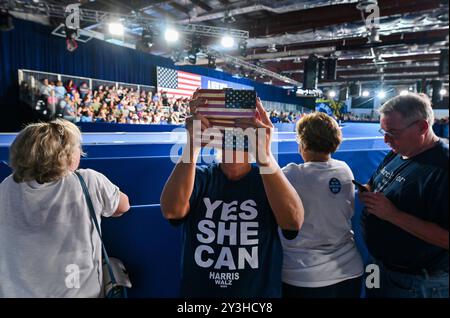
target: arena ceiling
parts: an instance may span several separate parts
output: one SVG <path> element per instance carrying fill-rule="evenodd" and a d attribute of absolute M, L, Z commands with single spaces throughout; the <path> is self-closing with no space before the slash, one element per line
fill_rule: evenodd
<path fill-rule="evenodd" d="M 194 24 L 248 31 L 245 48 L 228 50 L 226 54 L 299 82 L 303 81 L 303 63 L 312 52 L 320 57 L 337 57 L 337 79 L 319 84 L 328 85 L 358 81 L 369 83 L 412 83 L 421 79 L 441 79 L 448 83 L 448 77 L 438 76 L 440 50 L 448 47 L 449 39 L 448 0 L 330 0 L 264 0 L 254 1 L 232 0 L 163 0 L 157 1 L 135 0 L 122 1 L 114 0 L 81 0 L 81 9 L 104 11 L 117 14 L 142 17 L 157 21 L 170 21 L 182 24 Z M 262 82 L 272 81 L 273 85 L 284 85 L 282 81 L 264 76 L 260 73 L 247 70 L 218 56 L 215 63 L 222 69 L 233 74 L 239 72 L 243 75 Z M 206 54 L 211 50 L 221 50 L 217 45 L 218 37 L 201 36 L 197 65 L 207 65 Z M 129 21 L 123 41 L 132 44 L 140 40 L 143 27 L 133 22 Z M 153 46 L 147 50 L 151 53 L 171 57 L 174 51 L 159 39 L 157 31 Z M 81 28 L 94 32 L 105 33 L 105 22 L 82 21 Z M 366 7 L 375 5 L 379 11 L 379 19 L 375 28 L 369 28 L 365 22 L 373 11 L 365 11 Z M 77 0 L 51 1 L 31 1 L 8 1 L 22 3 L 30 2 L 40 6 L 50 5 L 65 6 Z M 188 52 L 193 41 L 187 34 L 183 49 Z M 50 18 L 50 23 L 60 23 L 63 19 Z M 177 64 L 190 63 L 181 59 Z"/>

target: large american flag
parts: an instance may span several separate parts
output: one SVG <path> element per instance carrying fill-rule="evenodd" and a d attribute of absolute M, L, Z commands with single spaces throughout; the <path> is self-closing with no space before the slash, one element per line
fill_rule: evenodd
<path fill-rule="evenodd" d="M 157 82 L 158 92 L 162 92 L 165 91 L 169 97 L 180 98 L 190 98 L 197 89 L 201 87 L 201 76 L 196 74 L 185 72 L 167 68 L 161 67 L 157 67 Z"/>
<path fill-rule="evenodd" d="M 219 129 L 222 135 L 222 148 L 233 149 L 238 148 L 248 150 L 248 141 L 239 130 L 237 131 L 232 128 L 235 126 L 234 120 L 238 118 L 251 118 L 255 116 L 256 108 L 256 92 L 252 90 L 238 90 L 226 88 L 221 90 L 209 89 L 200 89 L 194 94 L 198 98 L 202 98 L 207 101 L 207 105 L 202 105 L 191 111 L 195 111 L 207 118 L 212 126 Z"/>

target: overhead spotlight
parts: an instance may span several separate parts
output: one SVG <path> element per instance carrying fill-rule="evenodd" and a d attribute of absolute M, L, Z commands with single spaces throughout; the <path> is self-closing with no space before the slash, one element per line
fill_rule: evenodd
<path fill-rule="evenodd" d="M 365 97 L 369 97 L 370 96 L 370 92 L 368 90 L 364 90 L 362 93 L 362 96 Z"/>
<path fill-rule="evenodd" d="M 190 64 L 191 64 L 195 65 L 197 60 L 197 57 L 195 53 L 191 52 L 189 52 L 187 58 Z"/>
<path fill-rule="evenodd" d="M 216 57 L 212 55 L 208 55 L 207 57 L 208 61 L 208 67 L 211 68 L 216 68 Z"/>
<path fill-rule="evenodd" d="M 387 96 L 386 95 L 385 91 L 381 90 L 380 90 L 377 95 L 377 96 L 379 99 L 383 99 Z"/>
<path fill-rule="evenodd" d="M 274 53 L 278 51 L 276 47 L 276 44 L 270 44 L 266 50 L 266 51 L 270 53 Z"/>
<path fill-rule="evenodd" d="M 442 96 L 446 95 L 447 91 L 446 89 L 441 89 L 439 92 L 440 95 Z"/>
<path fill-rule="evenodd" d="M 229 23 L 227 24 L 235 22 L 236 20 L 232 15 L 229 10 L 228 10 L 224 12 L 224 15 L 221 20 L 224 23 Z"/>
<path fill-rule="evenodd" d="M 150 49 L 153 45 L 154 38 L 153 33 L 153 31 L 145 27 L 144 26 L 140 40 L 136 43 L 136 49 L 145 52 L 150 52 Z"/>
<path fill-rule="evenodd" d="M 239 42 L 238 49 L 241 56 L 246 57 L 247 55 L 247 44 L 246 40 L 242 40 Z"/>
<path fill-rule="evenodd" d="M 336 96 L 336 91 L 334 90 L 330 90 L 328 93 L 328 97 L 333 98 L 337 97 Z"/>
<path fill-rule="evenodd" d="M 195 65 L 197 60 L 197 53 L 199 53 L 201 48 L 201 40 L 198 36 L 194 36 L 191 41 L 191 46 L 188 52 L 188 54 L 187 58 L 189 62 L 190 63 Z"/>
<path fill-rule="evenodd" d="M 177 61 L 178 63 L 181 59 L 183 54 L 182 50 L 178 49 L 176 49 L 172 51 L 171 57 L 172 61 L 176 63 Z"/>
<path fill-rule="evenodd" d="M 108 25 L 108 29 L 110 33 L 110 34 L 114 35 L 121 36 L 124 34 L 124 26 L 120 23 L 115 22 L 113 23 L 109 23 Z"/>
<path fill-rule="evenodd" d="M 191 47 L 190 51 L 196 54 L 200 52 L 202 44 L 201 42 L 201 38 L 197 36 L 194 36 L 191 41 Z"/>
<path fill-rule="evenodd" d="M 64 29 L 66 37 L 66 49 L 70 52 L 72 52 L 76 50 L 78 46 L 76 39 L 78 36 L 78 29 L 75 29 L 68 27 L 66 24 Z"/>
<path fill-rule="evenodd" d="M 153 46 L 153 34 L 152 30 L 151 30 L 144 28 L 142 34 L 142 42 L 149 48 Z"/>
<path fill-rule="evenodd" d="M 225 48 L 229 48 L 233 47 L 234 43 L 234 39 L 230 36 L 228 35 L 226 35 L 222 37 L 221 41 L 221 45 Z"/>
<path fill-rule="evenodd" d="M 372 27 L 370 30 L 370 34 L 368 38 L 368 43 L 379 43 L 381 42 L 379 32 L 378 34 L 378 29 L 376 27 Z"/>
<path fill-rule="evenodd" d="M 11 14 L 9 14 L 9 12 L 4 10 L 0 10 L 0 31 L 10 31 L 14 29 L 13 18 Z"/>
<path fill-rule="evenodd" d="M 169 43 L 173 43 L 177 41 L 178 41 L 179 37 L 179 32 L 173 29 L 170 28 L 165 31 L 164 36 L 165 40 Z"/>

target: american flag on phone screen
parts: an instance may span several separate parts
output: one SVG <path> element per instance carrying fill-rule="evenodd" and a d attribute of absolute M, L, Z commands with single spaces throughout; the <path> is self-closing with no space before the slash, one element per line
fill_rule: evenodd
<path fill-rule="evenodd" d="M 158 92 L 161 92 L 165 91 L 169 97 L 178 98 L 190 98 L 197 89 L 201 87 L 201 76 L 196 74 L 190 73 L 162 67 L 157 67 L 157 84 Z"/>
<path fill-rule="evenodd" d="M 248 140 L 240 133 L 233 131 L 233 134 L 223 133 L 226 131 L 230 131 L 234 126 L 234 120 L 238 118 L 251 118 L 255 116 L 256 108 L 256 92 L 252 90 L 237 90 L 228 88 L 219 90 L 209 89 L 199 89 L 196 94 L 197 98 L 203 98 L 207 100 L 207 105 L 202 105 L 195 110 L 208 119 L 212 126 L 218 128 L 223 135 L 222 146 L 226 149 L 241 147 L 244 149 L 248 149 Z"/>

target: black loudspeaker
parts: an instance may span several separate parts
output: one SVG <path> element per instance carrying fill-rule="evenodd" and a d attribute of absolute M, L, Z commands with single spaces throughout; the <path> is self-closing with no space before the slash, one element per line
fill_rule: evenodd
<path fill-rule="evenodd" d="M 335 58 L 327 58 L 325 62 L 325 78 L 328 80 L 336 80 L 337 76 L 337 59 Z"/>
<path fill-rule="evenodd" d="M 318 63 L 318 81 L 320 82 L 325 80 L 326 78 L 326 60 L 321 58 L 319 58 Z"/>
<path fill-rule="evenodd" d="M 345 87 L 342 87 L 339 91 L 339 101 L 344 101 L 348 99 L 349 97 L 349 89 L 346 85 Z"/>
<path fill-rule="evenodd" d="M 431 82 L 432 88 L 432 105 L 435 105 L 440 102 L 443 98 L 441 94 L 440 95 L 440 90 L 441 90 L 443 85 L 441 80 L 434 80 Z"/>
<path fill-rule="evenodd" d="M 350 88 L 350 96 L 355 97 L 357 97 L 361 95 L 361 84 L 359 83 L 351 83 Z"/>
<path fill-rule="evenodd" d="M 312 90 L 317 88 L 318 77 L 319 65 L 319 61 L 318 57 L 314 55 L 310 55 L 304 64 L 303 89 L 307 89 Z"/>
<path fill-rule="evenodd" d="M 448 75 L 449 73 L 449 50 L 447 49 L 443 49 L 440 51 L 439 70 L 439 75 Z"/>
<path fill-rule="evenodd" d="M 416 93 L 423 93 L 424 91 L 424 84 L 423 86 L 424 81 L 420 80 L 418 81 L 416 81 L 415 88 Z"/>
<path fill-rule="evenodd" d="M 216 68 L 216 57 L 211 55 L 209 55 L 207 56 L 208 60 L 208 67 L 211 68 Z"/>
<path fill-rule="evenodd" d="M 13 18 L 11 14 L 9 14 L 9 12 L 2 10 L 0 10 L 0 31 L 10 31 L 14 29 Z"/>

